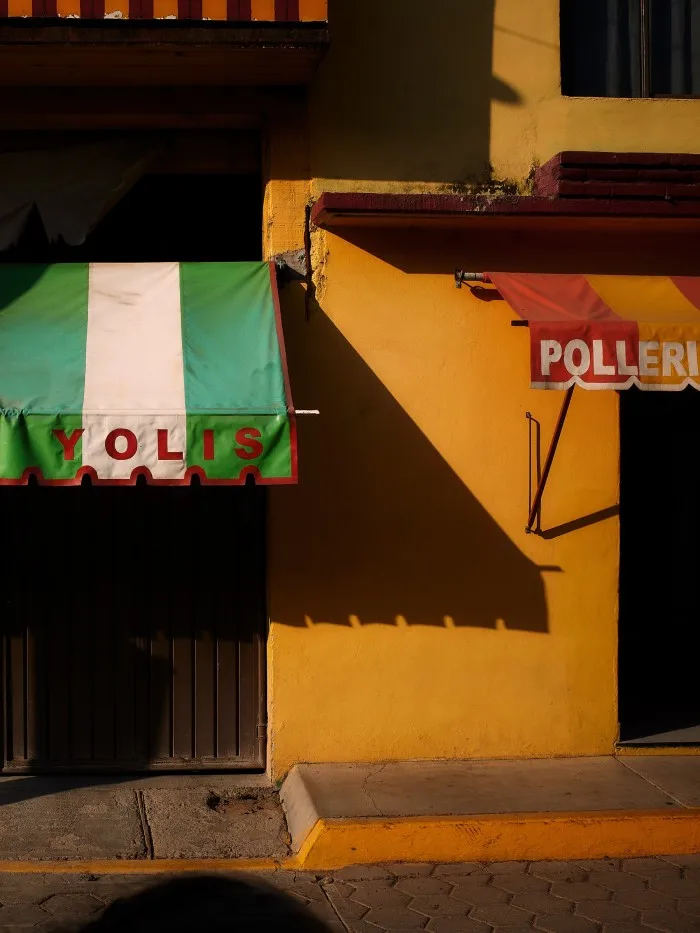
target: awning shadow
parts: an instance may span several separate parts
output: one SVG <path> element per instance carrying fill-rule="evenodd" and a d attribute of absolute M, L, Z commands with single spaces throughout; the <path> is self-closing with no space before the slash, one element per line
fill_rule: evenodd
<path fill-rule="evenodd" d="M 548 613 L 541 570 L 519 550 L 332 322 L 319 308 L 305 321 L 299 287 L 291 284 L 283 293 L 285 335 L 296 402 L 302 407 L 320 408 L 321 418 L 299 418 L 300 486 L 271 492 L 271 563 L 274 582 L 271 618 L 276 622 L 299 626 L 322 622 L 348 625 L 373 623 L 501 628 L 547 633 Z"/>

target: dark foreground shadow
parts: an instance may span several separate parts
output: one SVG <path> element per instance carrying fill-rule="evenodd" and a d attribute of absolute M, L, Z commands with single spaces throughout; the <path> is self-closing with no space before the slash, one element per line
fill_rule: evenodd
<path fill-rule="evenodd" d="M 254 883 L 243 878 L 206 875 L 185 877 L 154 885 L 130 897 L 116 901 L 107 908 L 102 915 L 81 928 L 82 933 L 150 933 L 160 930 L 176 933 L 230 933 L 237 931 L 268 933 L 327 933 L 329 928 L 291 896 L 259 882 Z"/>

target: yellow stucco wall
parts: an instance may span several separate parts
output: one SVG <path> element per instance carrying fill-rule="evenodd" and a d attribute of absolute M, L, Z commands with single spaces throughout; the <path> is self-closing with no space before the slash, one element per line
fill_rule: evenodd
<path fill-rule="evenodd" d="M 535 241 L 518 235 L 482 237 L 422 232 L 348 231 L 344 236 L 314 232 L 315 299 L 306 315 L 303 285 L 291 284 L 283 292 L 283 314 L 296 405 L 321 409 L 321 417 L 299 419 L 300 485 L 270 492 L 269 691 L 271 771 L 279 778 L 297 761 L 606 754 L 615 742 L 618 554 L 618 400 L 613 393 L 576 392 L 544 505 L 545 537 L 524 535 L 527 501 L 527 409 L 539 419 L 546 449 L 562 396 L 529 390 L 527 330 L 511 328 L 508 308 L 453 288 L 453 268 L 607 272 L 668 271 L 667 263 L 687 250 L 681 242 L 549 234 Z M 311 91 L 307 129 L 303 120 L 271 132 L 266 233 L 268 254 L 302 245 L 304 201 L 324 190 L 445 191 L 487 178 L 489 164 L 497 177 L 523 182 L 533 166 L 563 149 L 697 151 L 700 102 L 569 100 L 559 95 L 558 0 L 449 0 L 426 7 L 422 0 L 338 0 L 330 5 L 332 47 Z M 601 513 L 591 524 L 568 526 Z"/>

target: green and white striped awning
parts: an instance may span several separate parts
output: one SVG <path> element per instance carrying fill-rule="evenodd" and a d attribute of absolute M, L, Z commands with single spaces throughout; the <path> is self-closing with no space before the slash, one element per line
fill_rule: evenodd
<path fill-rule="evenodd" d="M 0 265 L 0 483 L 26 483 L 32 474 L 45 483 L 76 484 L 87 474 L 97 483 L 130 484 L 143 473 L 151 483 L 187 484 L 196 473 L 204 483 L 239 484 L 252 474 L 258 483 L 295 483 L 297 475 L 295 422 L 287 375 L 274 268 L 266 263 L 96 263 L 51 265 Z"/>

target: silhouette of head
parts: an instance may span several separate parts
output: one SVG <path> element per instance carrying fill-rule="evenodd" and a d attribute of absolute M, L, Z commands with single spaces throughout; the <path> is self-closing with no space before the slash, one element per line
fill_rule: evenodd
<path fill-rule="evenodd" d="M 82 928 L 82 933 L 186 933 L 289 933 L 328 933 L 326 927 L 290 896 L 264 885 L 250 882 L 241 877 L 205 876 L 188 876 L 158 884 L 109 906 L 100 917 Z"/>

